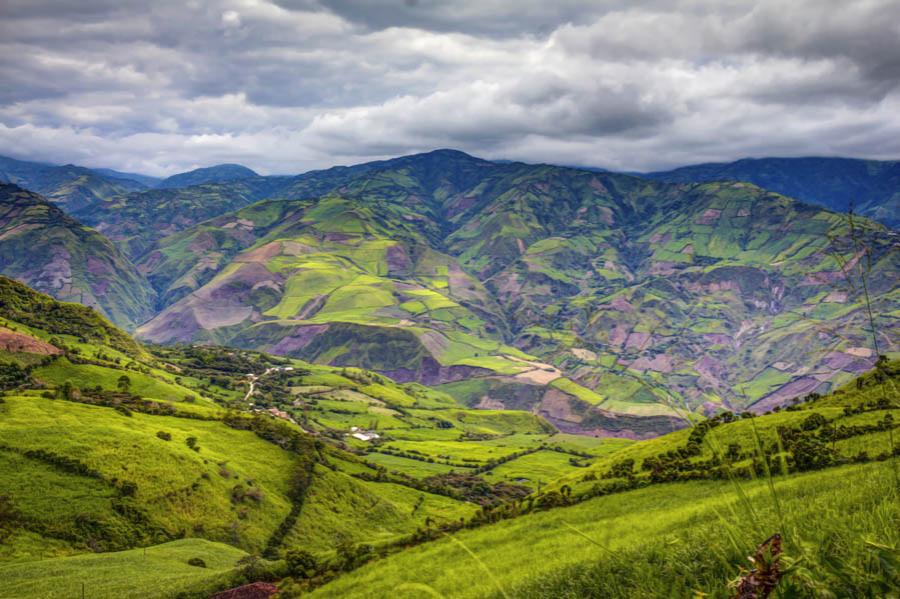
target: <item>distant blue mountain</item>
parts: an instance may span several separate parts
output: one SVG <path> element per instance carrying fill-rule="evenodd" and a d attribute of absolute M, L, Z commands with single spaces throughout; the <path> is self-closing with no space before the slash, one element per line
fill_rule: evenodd
<path fill-rule="evenodd" d="M 223 183 L 256 177 L 260 176 L 256 172 L 244 166 L 236 164 L 221 164 L 209 167 L 196 169 L 191 171 L 174 175 L 160 182 L 156 187 L 161 188 L 179 188 L 210 183 Z"/>
<path fill-rule="evenodd" d="M 774 158 L 744 159 L 728 163 L 710 163 L 687 166 L 667 171 L 637 174 L 642 177 L 669 182 L 702 182 L 728 180 L 745 181 L 799 200 L 841 212 L 847 212 L 851 204 L 855 213 L 877 220 L 893 228 L 900 228 L 900 161 L 878 161 L 847 158 L 804 157 L 800 158 Z"/>

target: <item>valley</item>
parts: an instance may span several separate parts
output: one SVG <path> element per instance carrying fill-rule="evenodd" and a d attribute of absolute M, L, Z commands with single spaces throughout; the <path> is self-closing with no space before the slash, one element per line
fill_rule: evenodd
<path fill-rule="evenodd" d="M 1 597 L 68 597 L 81 592 L 97 597 L 203 597 L 240 584 L 277 583 L 280 596 L 680 596 L 696 588 L 726 589 L 756 546 L 777 530 L 787 539 L 789 560 L 803 560 L 816 577 L 798 570 L 789 583 L 808 596 L 842 581 L 875 594 L 896 584 L 894 571 L 881 566 L 897 545 L 896 477 L 898 384 L 898 239 L 894 230 L 864 218 L 836 214 L 741 182 L 673 183 L 554 166 L 487 162 L 453 150 L 289 177 L 266 177 L 234 168 L 212 169 L 91 200 L 66 215 L 66 203 L 6 184 L 0 190 L 0 255 L 7 278 L 0 278 L 0 546 Z M 675 557 L 684 570 L 657 569 Z"/>

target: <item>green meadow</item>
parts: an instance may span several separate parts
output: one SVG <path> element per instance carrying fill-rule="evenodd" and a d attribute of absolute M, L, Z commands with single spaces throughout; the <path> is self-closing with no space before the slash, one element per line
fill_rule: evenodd
<path fill-rule="evenodd" d="M 840 589 L 844 583 L 876 594 L 888 592 L 896 582 L 896 571 L 890 570 L 900 539 L 900 504 L 893 463 L 877 463 L 775 479 L 773 489 L 766 480 L 739 483 L 717 482 L 675 483 L 622 493 L 453 534 L 439 540 L 373 562 L 316 590 L 312 597 L 573 597 L 626 597 L 649 596 L 692 597 L 699 591 L 715 597 L 728 597 L 730 584 L 756 546 L 776 532 L 784 536 L 787 556 L 803 566 L 791 579 L 801 596 L 814 596 L 817 589 Z"/>
<path fill-rule="evenodd" d="M 163 599 L 194 590 L 201 594 L 204 589 L 213 589 L 227 581 L 236 568 L 237 562 L 248 554 L 232 546 L 199 539 L 185 539 L 150 547 L 110 553 L 88 554 L 23 563 L 0 564 L 0 596 L 4 599 L 68 599 L 81 596 L 100 599 L 138 598 Z M 188 564 L 192 558 L 201 558 L 205 565 L 201 567 Z"/>

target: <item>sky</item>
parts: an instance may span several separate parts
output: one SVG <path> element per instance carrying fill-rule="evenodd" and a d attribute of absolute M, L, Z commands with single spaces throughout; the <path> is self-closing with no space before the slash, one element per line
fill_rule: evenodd
<path fill-rule="evenodd" d="M 763 156 L 837 155 L 883 159 L 900 159 L 900 0 L 645 0 L 153 0 L 0 0 L 0 154 L 23 159 L 111 168 L 159 176 L 223 162 L 240 162 L 264 174 L 286 174 L 443 148 L 456 148 L 482 157 L 630 170 L 658 170 L 691 163 Z"/>

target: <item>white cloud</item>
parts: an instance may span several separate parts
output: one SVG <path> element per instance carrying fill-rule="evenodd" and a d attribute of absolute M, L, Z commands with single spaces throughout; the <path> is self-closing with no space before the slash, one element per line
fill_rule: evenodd
<path fill-rule="evenodd" d="M 900 6 L 889 0 L 859 1 L 799 0 L 795 2 L 687 0 L 680 2 L 507 2 L 484 0 L 457 3 L 335 0 L 216 0 L 200 3 L 87 0 L 70 3 L 10 0 L 0 23 L 0 154 L 164 174 L 221 161 L 242 162 L 261 172 L 291 172 L 441 147 L 455 147 L 483 156 L 639 170 L 752 155 L 840 154 L 884 158 L 900 156 Z"/>

